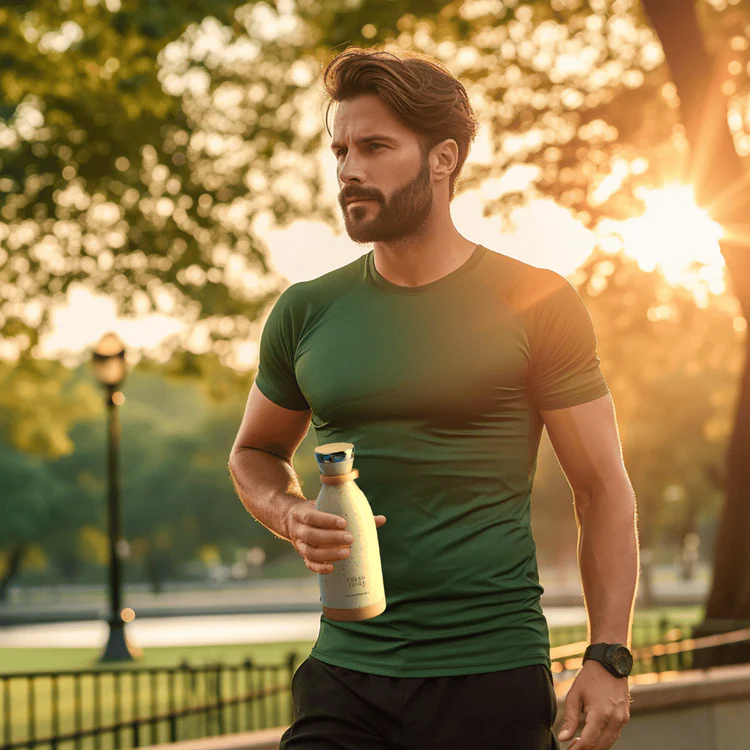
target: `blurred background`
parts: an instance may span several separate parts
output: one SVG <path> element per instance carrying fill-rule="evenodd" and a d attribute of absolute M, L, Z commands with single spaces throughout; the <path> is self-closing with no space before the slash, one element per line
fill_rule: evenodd
<path fill-rule="evenodd" d="M 329 60 L 352 44 L 424 52 L 443 62 L 464 84 L 481 125 L 450 209 L 459 232 L 488 248 L 566 275 L 582 295 L 595 325 L 602 367 L 616 406 L 625 462 L 638 498 L 642 567 L 633 645 L 646 647 L 750 627 L 750 382 L 746 328 L 750 301 L 750 2 L 746 0 L 421 0 L 295 0 L 240 3 L 224 1 L 32 0 L 0 6 L 0 675 L 48 673 L 41 695 L 55 697 L 53 670 L 103 671 L 114 606 L 129 643 L 118 669 L 164 669 L 248 660 L 293 667 L 309 653 L 319 621 L 318 581 L 294 550 L 249 516 L 234 492 L 226 463 L 256 371 L 259 334 L 282 289 L 349 263 L 370 249 L 347 238 L 338 208 L 335 158 L 329 150 L 320 73 Z M 532 503 L 532 520 L 553 647 L 585 642 L 586 628 L 576 556 L 577 533 L 571 491 L 544 436 Z M 53 730 L 66 716 L 62 707 L 35 717 L 26 693 L 2 680 L 9 699 L 2 727 L 7 747 Z M 669 664 L 645 655 L 636 670 L 643 674 L 750 661 L 749 641 L 738 638 L 729 645 L 677 653 Z M 121 342 L 126 373 L 107 390 L 98 383 L 91 355 L 109 331 Z M 314 500 L 320 487 L 312 428 L 293 462 L 307 497 Z M 554 671 L 561 681 L 578 667 L 561 652 Z M 218 723 L 184 730 L 190 737 L 222 732 Z M 151 739 L 167 739 L 159 722 L 150 723 Z M 85 735 L 110 745 L 115 733 Z M 154 689 L 153 708 L 171 692 Z M 108 455 L 120 469 L 108 474 Z"/>

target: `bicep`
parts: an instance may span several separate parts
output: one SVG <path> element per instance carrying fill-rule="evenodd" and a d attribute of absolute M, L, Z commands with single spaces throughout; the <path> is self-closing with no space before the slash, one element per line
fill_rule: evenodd
<path fill-rule="evenodd" d="M 281 407 L 262 393 L 256 383 L 252 384 L 242 421 L 230 455 L 245 448 L 254 448 L 266 451 L 282 458 L 290 463 L 295 452 L 308 432 L 312 417 L 312 410 L 294 410 Z"/>
<path fill-rule="evenodd" d="M 560 464 L 575 494 L 585 494 L 612 481 L 625 471 L 614 406 L 611 397 L 607 395 L 573 406 L 558 409 L 540 410 L 553 448 Z"/>

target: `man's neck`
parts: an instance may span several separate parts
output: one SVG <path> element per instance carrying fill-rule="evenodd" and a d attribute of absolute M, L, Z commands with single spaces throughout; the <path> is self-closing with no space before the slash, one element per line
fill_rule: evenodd
<path fill-rule="evenodd" d="M 421 246 L 392 246 L 384 247 L 382 243 L 374 243 L 374 260 L 376 269 L 380 275 L 393 284 L 410 287 L 421 286 L 435 281 L 458 269 L 471 257 L 477 245 L 459 235 L 455 244 L 449 247 L 445 245 L 438 246 L 433 243 L 427 243 Z"/>

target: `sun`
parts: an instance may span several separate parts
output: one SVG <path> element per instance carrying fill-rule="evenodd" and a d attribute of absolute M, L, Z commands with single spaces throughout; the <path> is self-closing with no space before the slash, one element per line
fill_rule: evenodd
<path fill-rule="evenodd" d="M 615 231 L 622 239 L 617 244 L 625 254 L 633 258 L 644 271 L 659 270 L 670 284 L 688 287 L 702 296 L 707 291 L 717 295 L 725 292 L 725 263 L 718 244 L 723 230 L 705 211 L 696 205 L 691 185 L 672 184 L 661 188 L 644 188 L 639 195 L 646 207 L 643 215 L 618 223 Z"/>

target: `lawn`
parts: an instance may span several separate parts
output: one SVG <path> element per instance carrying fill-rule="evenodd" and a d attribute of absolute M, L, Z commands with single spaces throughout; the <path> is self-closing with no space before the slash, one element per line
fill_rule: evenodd
<path fill-rule="evenodd" d="M 297 651 L 298 663 L 308 656 L 314 641 L 206 646 L 156 647 L 145 649 L 142 658 L 133 663 L 126 662 L 104 665 L 96 664 L 101 652 L 100 648 L 0 648 L 0 674 L 27 672 L 95 669 L 145 667 L 176 667 L 186 660 L 192 666 L 216 663 L 238 664 L 248 658 L 259 664 L 282 664 L 291 651 Z"/>

